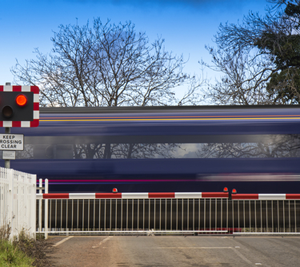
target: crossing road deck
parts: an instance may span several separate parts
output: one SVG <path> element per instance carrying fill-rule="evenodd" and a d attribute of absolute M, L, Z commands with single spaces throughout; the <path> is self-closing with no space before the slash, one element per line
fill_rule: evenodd
<path fill-rule="evenodd" d="M 300 237 L 266 237 L 200 236 L 106 236 L 94 237 L 54 237 L 50 239 L 54 246 L 54 253 L 51 254 L 54 266 L 103 266 L 108 267 L 112 266 L 125 267 L 142 266 L 146 267 L 153 266 L 197 266 L 201 267 L 220 266 L 235 266 L 239 267 L 246 266 L 267 266 L 271 267 L 288 266 L 299 266 L 300 258 Z"/>

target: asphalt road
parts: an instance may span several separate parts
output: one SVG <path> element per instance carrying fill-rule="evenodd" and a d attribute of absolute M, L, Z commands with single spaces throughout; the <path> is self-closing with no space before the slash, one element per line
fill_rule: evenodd
<path fill-rule="evenodd" d="M 271 267 L 284 266 L 300 266 L 300 237 L 259 237 L 205 236 L 141 236 L 137 237 L 131 236 L 103 236 L 99 237 L 55 237 L 50 239 L 55 248 L 51 255 L 53 266 L 99 266 L 108 267 L 112 266 L 123 267 L 131 267 L 136 266 L 140 267 L 181 266 L 196 266 L 200 267 L 221 266 L 232 266 L 236 267 L 249 266 L 267 266 Z"/>

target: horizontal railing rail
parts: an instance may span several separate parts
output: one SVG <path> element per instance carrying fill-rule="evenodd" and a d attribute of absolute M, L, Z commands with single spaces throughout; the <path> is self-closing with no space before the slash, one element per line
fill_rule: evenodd
<path fill-rule="evenodd" d="M 45 193 L 41 193 L 37 194 L 37 199 L 190 199 L 213 198 L 229 198 L 229 192 L 176 192 L 172 193 L 168 192 L 163 193 L 152 192 L 154 193 L 148 192 L 150 193 Z"/>

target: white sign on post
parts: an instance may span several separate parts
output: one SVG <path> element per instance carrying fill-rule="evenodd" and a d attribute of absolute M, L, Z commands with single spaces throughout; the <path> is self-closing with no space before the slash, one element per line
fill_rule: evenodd
<path fill-rule="evenodd" d="M 6 160 L 15 160 L 15 151 L 3 151 L 3 155 L 2 158 Z"/>
<path fill-rule="evenodd" d="M 22 134 L 0 134 L 0 150 L 10 150 L 14 151 L 19 150 L 23 150 L 24 148 L 24 135 Z"/>

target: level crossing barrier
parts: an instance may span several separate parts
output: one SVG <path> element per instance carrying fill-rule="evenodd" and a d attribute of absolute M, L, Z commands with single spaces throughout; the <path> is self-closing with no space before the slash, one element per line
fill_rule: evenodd
<path fill-rule="evenodd" d="M 46 192 L 37 194 L 38 208 L 38 215 L 37 233 L 44 233 L 47 238 L 48 233 L 55 234 L 84 234 L 154 234 L 177 233 L 181 234 L 212 233 L 226 233 L 225 204 L 228 198 L 228 192 L 191 192 L 193 193 L 176 192 L 156 193 L 158 192 L 142 193 L 55 193 L 50 194 Z"/>
<path fill-rule="evenodd" d="M 37 193 L 38 207 L 38 219 L 37 232 L 46 234 L 91 234 L 104 235 L 115 234 L 139 234 L 143 235 L 164 234 L 236 234 L 240 235 L 247 234 L 300 234 L 300 194 L 230 194 L 226 192 L 204 192 L 130 193 L 46 193 Z"/>
<path fill-rule="evenodd" d="M 296 235 L 300 234 L 300 194 L 232 194 L 231 197 L 232 200 L 228 207 L 233 211 L 231 214 L 232 218 L 231 219 L 232 224 L 235 229 L 243 229 L 237 234 L 244 235 L 249 235 L 253 234 L 260 235 Z"/>

